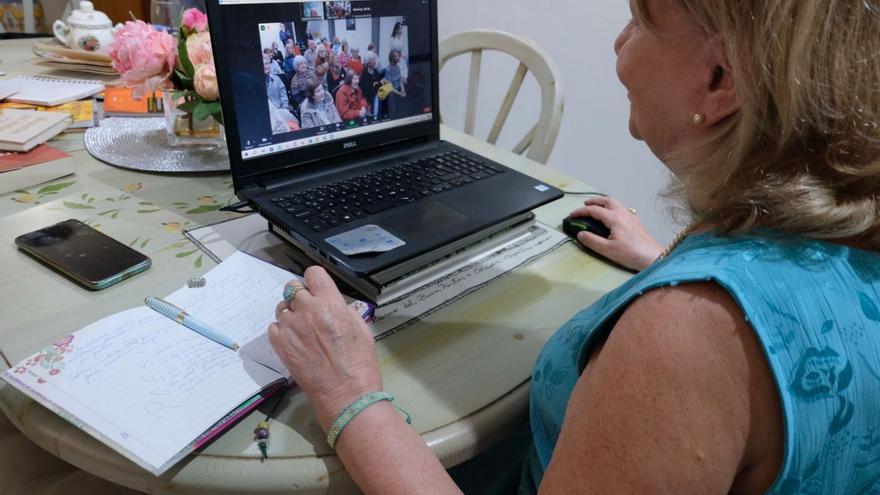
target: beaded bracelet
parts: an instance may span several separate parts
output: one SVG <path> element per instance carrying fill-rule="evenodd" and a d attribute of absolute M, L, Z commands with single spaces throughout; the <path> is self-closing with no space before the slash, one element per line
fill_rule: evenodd
<path fill-rule="evenodd" d="M 392 402 L 395 398 L 390 394 L 383 391 L 366 394 L 350 404 L 339 414 L 332 424 L 327 433 L 326 440 L 330 447 L 335 449 L 335 445 L 340 434 L 353 418 L 369 406 L 377 402 L 384 401 Z M 404 410 L 396 406 L 395 407 L 406 415 L 406 422 L 410 425 L 412 422 L 411 416 Z"/>

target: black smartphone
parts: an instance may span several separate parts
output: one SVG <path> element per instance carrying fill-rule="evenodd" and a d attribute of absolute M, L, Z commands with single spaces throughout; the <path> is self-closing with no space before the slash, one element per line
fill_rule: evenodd
<path fill-rule="evenodd" d="M 17 237 L 14 242 L 21 250 L 91 290 L 101 290 L 143 271 L 151 266 L 150 258 L 110 237 L 75 219 L 71 219 Z"/>

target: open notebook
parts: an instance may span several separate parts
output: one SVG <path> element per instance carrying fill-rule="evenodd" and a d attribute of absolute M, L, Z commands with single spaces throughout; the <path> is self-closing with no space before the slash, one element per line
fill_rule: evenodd
<path fill-rule="evenodd" d="M 232 351 L 143 306 L 117 313 L 87 326 L 5 371 L 0 377 L 35 400 L 155 475 L 159 475 L 185 456 L 198 448 L 255 406 L 270 392 L 291 378 L 268 342 L 267 326 L 274 320 L 274 310 L 282 295 L 284 284 L 296 276 L 290 273 L 239 251 L 207 273 L 205 288 L 180 289 L 164 299 L 235 340 L 242 347 L 238 352 Z M 365 315 L 367 309 L 363 303 L 357 303 Z"/>

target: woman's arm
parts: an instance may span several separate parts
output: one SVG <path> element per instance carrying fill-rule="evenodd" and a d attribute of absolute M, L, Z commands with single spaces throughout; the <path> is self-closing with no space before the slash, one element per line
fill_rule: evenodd
<path fill-rule="evenodd" d="M 365 493 L 388 495 L 426 494 L 437 495 L 462 493 L 456 486 L 435 456 L 422 439 L 401 417 L 400 412 L 387 402 L 383 401 L 367 407 L 350 422 L 337 442 L 336 451 L 351 476 Z"/>
<path fill-rule="evenodd" d="M 636 300 L 621 317 L 601 349 L 596 351 L 576 386 L 567 407 L 563 428 L 541 486 L 541 494 L 570 493 L 572 485 L 581 487 L 579 493 L 615 494 L 642 493 L 692 493 L 696 494 L 763 493 L 775 479 L 781 463 L 782 419 L 775 384 L 757 339 L 733 299 L 720 287 L 709 282 L 651 291 Z"/>
<path fill-rule="evenodd" d="M 289 306 L 285 301 L 276 308 L 276 322 L 269 326 L 269 336 L 273 347 L 314 406 L 319 422 L 325 433 L 342 410 L 366 393 L 382 390 L 382 381 L 372 335 L 363 320 L 347 306 L 332 280 L 322 268 L 312 267 L 304 272 L 308 289 L 300 289 Z M 347 470 L 363 491 L 369 494 L 456 494 L 461 493 L 423 440 L 402 419 L 399 412 L 387 402 L 382 401 L 369 406 L 352 419 L 338 438 L 336 450 Z"/>

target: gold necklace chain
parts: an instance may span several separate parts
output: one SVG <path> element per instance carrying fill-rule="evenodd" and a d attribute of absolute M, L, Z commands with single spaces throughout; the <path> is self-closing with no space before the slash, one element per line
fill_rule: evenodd
<path fill-rule="evenodd" d="M 661 260 L 665 258 L 693 231 L 694 225 L 690 223 L 686 228 L 679 232 L 670 244 L 664 249 L 662 253 L 658 256 L 657 261 Z"/>

